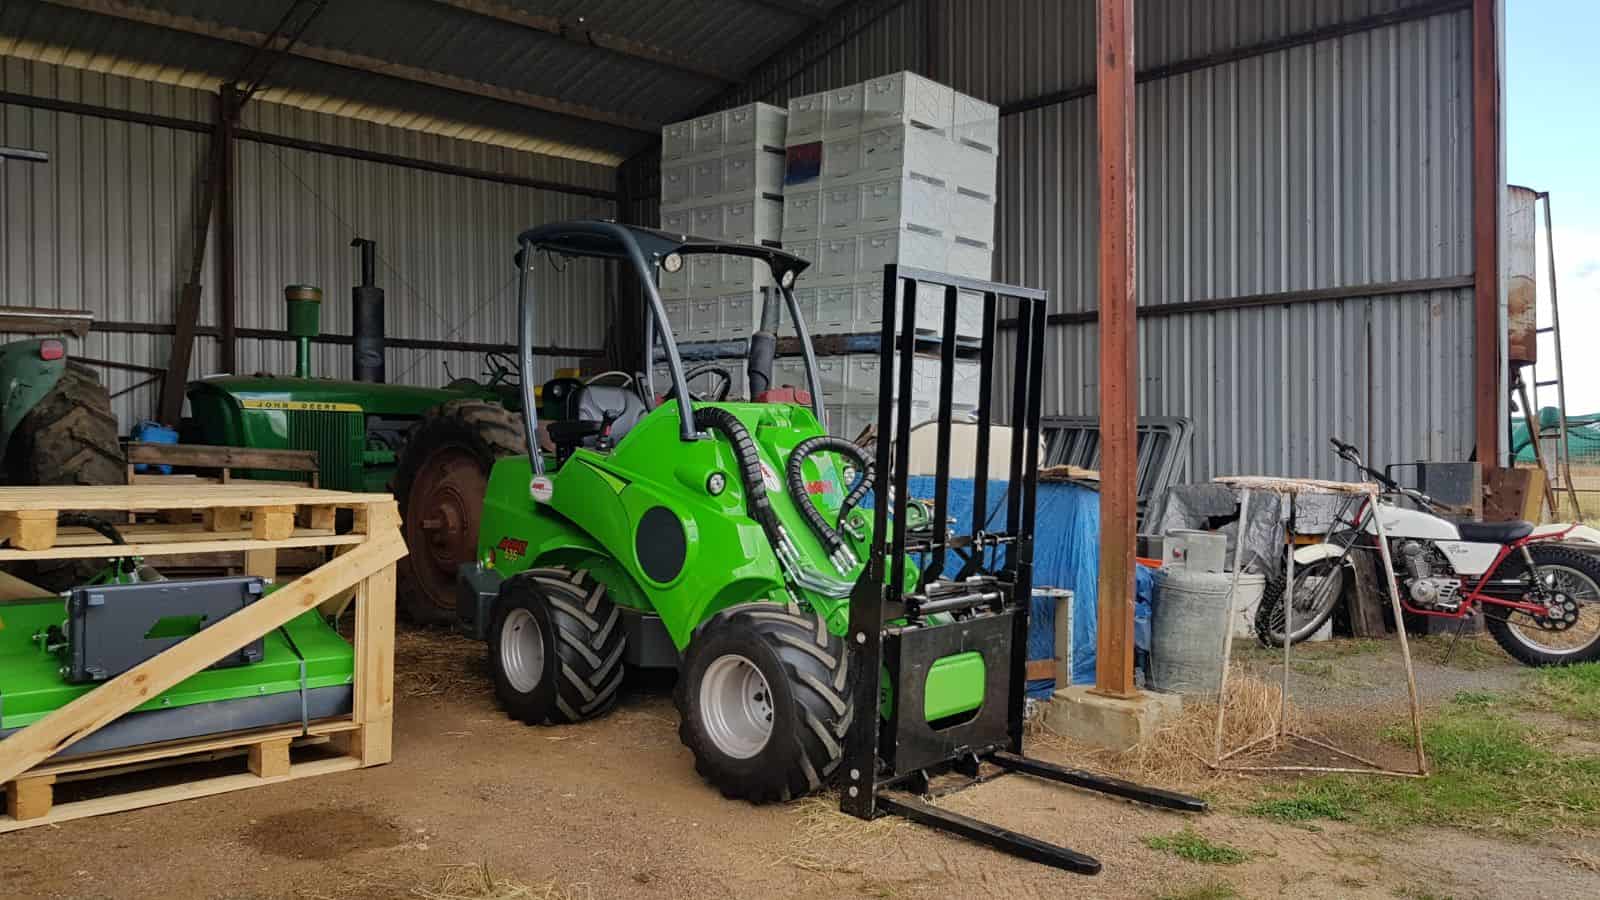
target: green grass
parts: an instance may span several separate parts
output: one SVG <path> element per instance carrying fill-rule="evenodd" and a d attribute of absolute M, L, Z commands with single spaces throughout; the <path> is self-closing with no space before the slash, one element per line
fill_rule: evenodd
<path fill-rule="evenodd" d="M 1143 839 L 1146 846 L 1154 850 L 1165 852 L 1191 862 L 1215 865 L 1235 865 L 1247 861 L 1249 856 L 1246 852 L 1222 843 L 1211 841 L 1192 829 L 1187 828 L 1166 836 L 1150 836 Z"/>
<path fill-rule="evenodd" d="M 1159 895 L 1158 900 L 1235 900 L 1241 895 L 1229 884 L 1222 881 L 1211 881 L 1205 883 L 1181 889 L 1177 891 Z"/>
<path fill-rule="evenodd" d="M 1551 829 L 1600 830 L 1600 757 L 1558 753 L 1550 748 L 1560 738 L 1516 720 L 1509 714 L 1509 704 L 1488 695 L 1463 694 L 1425 722 L 1424 741 L 1433 774 L 1427 779 L 1399 779 L 1377 776 L 1327 775 L 1277 787 L 1247 810 L 1254 815 L 1286 822 L 1304 822 L 1319 819 L 1353 822 L 1386 832 L 1421 825 L 1448 825 L 1524 838 Z M 1385 740 L 1408 747 L 1412 740 L 1409 727 L 1395 727 L 1385 731 Z"/>
<path fill-rule="evenodd" d="M 1586 722 L 1600 721 L 1600 663 L 1585 663 L 1571 666 L 1537 670 L 1531 679 L 1529 689 L 1524 695 L 1526 703 L 1533 708 L 1556 713 L 1570 719 Z"/>

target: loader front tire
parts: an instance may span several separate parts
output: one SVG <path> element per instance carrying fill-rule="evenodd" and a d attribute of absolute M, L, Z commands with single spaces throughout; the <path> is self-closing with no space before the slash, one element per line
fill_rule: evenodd
<path fill-rule="evenodd" d="M 727 797 L 758 803 L 792 800 L 818 790 L 830 781 L 842 759 L 844 741 L 854 715 L 848 658 L 843 640 L 831 634 L 821 619 L 792 605 L 759 602 L 730 607 L 709 620 L 690 643 L 674 697 L 680 716 L 680 739 L 694 754 L 697 772 Z"/>
<path fill-rule="evenodd" d="M 625 631 L 620 612 L 610 599 L 604 586 L 586 572 L 544 567 L 519 574 L 504 582 L 496 602 L 489 635 L 489 657 L 496 695 L 503 709 L 513 718 L 531 725 L 570 724 L 601 716 L 615 706 L 624 676 Z"/>

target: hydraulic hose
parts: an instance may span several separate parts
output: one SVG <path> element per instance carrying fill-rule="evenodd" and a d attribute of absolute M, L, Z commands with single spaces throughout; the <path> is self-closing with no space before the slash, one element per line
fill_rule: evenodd
<path fill-rule="evenodd" d="M 830 554 L 836 554 L 844 545 L 844 539 L 837 529 L 839 525 L 871 488 L 874 473 L 872 464 L 862 449 L 848 440 L 831 436 L 817 436 L 801 442 L 790 454 L 786 473 L 789 492 L 807 523 Z M 811 501 L 806 490 L 802 469 L 806 459 L 817 452 L 836 452 L 853 460 L 860 474 L 842 502 L 837 523 L 829 524 Z"/>
<path fill-rule="evenodd" d="M 713 407 L 704 407 L 696 410 L 698 422 L 711 429 L 720 432 L 727 437 L 738 460 L 739 475 L 745 489 L 747 513 L 760 524 L 776 551 L 782 557 L 790 544 L 775 513 L 766 490 L 760 466 L 759 452 L 747 429 L 734 415 L 724 409 Z"/>

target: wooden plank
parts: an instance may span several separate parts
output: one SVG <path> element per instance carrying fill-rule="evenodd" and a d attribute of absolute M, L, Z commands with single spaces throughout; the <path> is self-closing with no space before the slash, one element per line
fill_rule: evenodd
<path fill-rule="evenodd" d="M 269 583 L 275 582 L 277 577 L 277 551 L 273 549 L 249 550 L 244 553 L 243 568 L 246 574 L 261 577 Z"/>
<path fill-rule="evenodd" d="M 13 509 L 0 513 L 0 540 L 9 541 L 13 548 L 24 550 L 46 550 L 54 544 L 57 530 L 57 512 L 54 508 L 46 509 Z"/>
<path fill-rule="evenodd" d="M 197 444 L 157 444 L 145 442 L 130 442 L 127 446 L 129 463 L 161 464 L 199 468 L 247 468 L 299 472 L 314 472 L 318 470 L 317 451 L 285 449 L 266 449 Z"/>
<path fill-rule="evenodd" d="M 1055 679 L 1056 675 L 1056 664 L 1054 659 L 1045 659 L 1043 660 L 1028 660 L 1025 668 L 1027 680 Z"/>
<path fill-rule="evenodd" d="M 35 776 L 16 780 L 6 785 L 6 812 L 9 817 L 20 822 L 41 819 L 50 813 L 53 803 L 53 785 L 56 779 L 52 776 Z"/>
<path fill-rule="evenodd" d="M 258 540 L 277 540 L 289 537 L 294 532 L 296 507 L 292 505 L 276 505 L 256 508 L 251 511 L 253 537 Z"/>
<path fill-rule="evenodd" d="M 0 742 L 0 782 L 12 780 L 47 759 L 232 652 L 317 605 L 335 593 L 378 573 L 406 554 L 398 530 L 390 527 L 356 548 L 98 687 Z M 380 689 L 367 685 L 368 695 Z"/>
<path fill-rule="evenodd" d="M 221 478 L 194 474 L 175 474 L 165 475 L 157 473 L 128 473 L 128 484 L 154 484 L 166 486 L 183 486 L 203 484 L 217 484 L 222 483 Z"/>
<path fill-rule="evenodd" d="M 243 527 L 243 514 L 245 510 L 237 507 L 215 507 L 202 511 L 202 522 L 207 530 L 215 532 L 224 531 L 237 531 Z"/>
<path fill-rule="evenodd" d="M 41 825 L 52 825 L 77 819 L 149 807 L 322 775 L 353 770 L 362 767 L 361 760 L 350 757 L 337 757 L 293 764 L 285 775 L 264 778 L 248 773 L 232 775 L 57 805 L 45 816 L 25 821 L 9 818 L 0 819 L 0 834 Z"/>
<path fill-rule="evenodd" d="M 165 550 L 188 554 L 222 551 L 246 551 L 262 549 L 282 549 L 360 544 L 366 541 L 366 536 L 359 534 L 338 535 L 318 533 L 296 534 L 276 540 L 259 540 L 247 537 L 230 538 L 207 541 L 161 542 L 131 542 L 120 545 L 105 543 L 94 545 L 60 546 L 38 551 L 0 549 L 0 562 L 27 560 L 112 558 L 133 555 L 148 557 L 161 556 Z"/>
<path fill-rule="evenodd" d="M 274 778 L 288 775 L 291 767 L 289 754 L 292 738 L 280 738 L 251 745 L 248 750 L 248 768 L 251 773 L 261 778 Z"/>
<path fill-rule="evenodd" d="M 356 603 L 355 649 L 355 720 L 361 725 L 359 755 L 365 765 L 377 765 L 389 762 L 392 757 L 392 726 L 394 707 L 394 636 L 396 575 L 394 567 L 390 566 L 375 573 L 361 582 Z"/>
<path fill-rule="evenodd" d="M 122 510 L 127 509 L 202 509 L 217 506 L 254 507 L 298 503 L 352 507 L 362 504 L 392 501 L 391 495 L 383 493 L 357 493 L 315 488 L 288 482 L 238 481 L 230 484 L 202 485 L 177 492 L 168 486 L 148 485 L 116 485 L 53 487 L 33 486 L 0 486 L 0 510 L 10 511 L 76 509 Z"/>
<path fill-rule="evenodd" d="M 65 781 L 76 775 L 97 773 L 106 770 L 117 770 L 163 760 L 180 762 L 194 757 L 225 750 L 239 750 L 255 744 L 276 739 L 292 739 L 304 733 L 297 723 L 292 727 L 282 727 L 241 732 L 204 738 L 194 738 L 71 758 L 38 766 L 29 775 L 51 775 Z M 303 731 L 311 737 L 323 737 L 351 731 L 359 727 L 349 718 L 313 721 Z"/>
<path fill-rule="evenodd" d="M 1380 584 L 1376 562 L 1370 552 L 1358 551 L 1349 554 L 1354 583 L 1348 597 L 1352 636 L 1360 638 L 1382 638 L 1387 636 L 1387 629 L 1384 619 L 1384 610 L 1388 605 L 1387 593 Z"/>

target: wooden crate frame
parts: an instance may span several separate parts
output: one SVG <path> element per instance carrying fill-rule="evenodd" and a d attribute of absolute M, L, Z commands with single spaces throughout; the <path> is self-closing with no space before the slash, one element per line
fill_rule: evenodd
<path fill-rule="evenodd" d="M 392 758 L 395 562 L 405 555 L 397 506 L 391 495 L 348 493 L 270 482 L 226 484 L 34 487 L 0 487 L 0 534 L 11 546 L 0 549 L 0 563 L 28 560 L 244 552 L 246 572 L 272 579 L 278 550 L 300 547 L 333 547 L 333 558 L 255 603 L 110 680 L 0 742 L 0 782 L 7 798 L 0 833 L 385 763 Z M 223 657 L 313 608 L 335 608 L 353 594 L 355 613 L 354 704 L 350 715 L 294 726 L 210 736 L 51 761 L 58 753 Z M 56 805 L 52 786 L 58 781 L 97 777 L 239 752 L 248 756 L 249 772 Z M 114 546 L 90 529 L 56 526 L 61 509 L 161 513 L 164 521 L 120 526 L 128 543 Z M 340 755 L 297 763 L 290 760 L 290 747 L 309 742 L 328 743 Z M 353 529 L 336 535 L 333 524 L 340 509 L 353 510 Z"/>

